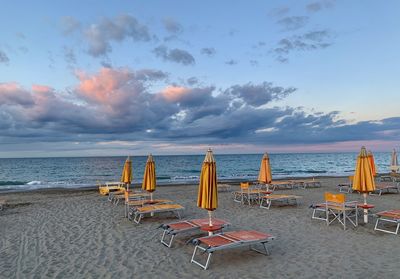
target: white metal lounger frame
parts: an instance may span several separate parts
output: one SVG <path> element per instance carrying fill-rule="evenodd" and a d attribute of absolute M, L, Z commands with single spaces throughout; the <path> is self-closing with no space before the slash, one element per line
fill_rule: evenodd
<path fill-rule="evenodd" d="M 137 224 L 140 224 L 141 219 L 143 218 L 145 214 L 157 213 L 170 212 L 174 213 L 180 220 L 181 218 L 180 210 L 181 211 L 185 209 L 182 207 L 180 208 L 172 208 L 155 210 L 139 212 L 140 211 L 136 210 L 133 212 L 132 213 L 134 216 L 133 221 Z M 129 214 L 128 217 L 129 220 L 133 220 L 131 219 L 131 214 Z"/>
<path fill-rule="evenodd" d="M 201 240 L 195 239 L 191 242 L 196 245 L 191 259 L 191 263 L 195 263 L 201 267 L 205 270 L 207 269 L 210 263 L 210 260 L 213 252 L 220 250 L 242 247 L 243 246 L 249 246 L 250 250 L 260 253 L 264 255 L 270 255 L 269 251 L 266 245 L 269 241 L 275 239 L 272 236 L 265 239 L 252 240 L 250 241 L 238 240 L 230 237 L 223 234 L 217 234 L 208 237 L 219 236 L 234 242 L 227 244 L 215 247 L 201 247 Z M 196 254 L 198 250 L 202 250 L 204 253 L 208 253 L 207 259 L 205 264 L 200 263 L 199 261 L 195 259 Z M 257 244 L 262 244 L 264 250 L 260 250 L 253 247 Z"/>
<path fill-rule="evenodd" d="M 273 201 L 285 202 L 286 200 L 287 205 L 293 205 L 298 205 L 298 198 L 297 196 L 289 195 L 287 197 L 283 197 L 279 198 L 269 197 L 268 195 L 264 195 L 266 196 L 261 197 L 260 204 L 260 208 L 270 209 L 271 205 Z M 294 203 L 292 204 L 291 201 L 294 201 Z M 263 204 L 267 203 L 266 204 L 266 205 Z"/>
<path fill-rule="evenodd" d="M 400 227 L 400 218 L 398 219 L 395 218 L 389 219 L 386 217 L 381 217 L 377 218 L 374 230 L 379 231 L 385 232 L 388 233 L 397 235 L 399 231 Z M 395 230 L 393 231 L 381 228 L 378 227 L 380 221 L 397 224 Z"/>
<path fill-rule="evenodd" d="M 385 186 L 380 188 L 376 188 L 376 190 L 375 191 L 370 193 L 370 195 L 376 195 L 381 196 L 384 191 L 386 190 L 387 193 L 390 193 L 390 190 L 394 190 L 398 193 L 400 193 L 400 183 L 396 183 L 394 184 Z M 376 193 L 377 192 L 379 193 Z"/>
<path fill-rule="evenodd" d="M 260 199 L 260 191 L 262 191 L 258 188 L 250 187 L 246 189 L 241 188 L 241 189 L 242 190 L 233 192 L 234 196 L 234 202 L 237 202 L 243 204 L 248 203 L 248 205 L 251 205 L 251 202 L 254 201 L 258 202 Z M 258 192 L 253 192 L 254 190 L 258 190 Z"/>
<path fill-rule="evenodd" d="M 185 221 L 181 221 L 181 222 L 185 222 L 193 226 L 191 228 L 179 229 L 173 229 L 168 226 L 169 224 L 162 225 L 161 228 L 163 228 L 163 232 L 161 240 L 161 243 L 170 248 L 174 239 L 177 234 L 185 233 L 195 231 L 200 229 L 200 226 L 191 222 L 189 221 L 191 220 L 183 220 Z M 221 231 L 225 228 L 231 224 L 227 223 L 222 225 L 221 226 Z M 169 237 L 166 236 L 170 236 L 169 242 L 166 242 L 169 240 L 165 240 Z M 178 223 L 180 223 L 179 222 L 175 222 Z"/>

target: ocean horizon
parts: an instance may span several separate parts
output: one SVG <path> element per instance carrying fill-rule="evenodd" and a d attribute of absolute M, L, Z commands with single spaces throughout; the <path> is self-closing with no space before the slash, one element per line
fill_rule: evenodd
<path fill-rule="evenodd" d="M 0 191 L 29 190 L 55 188 L 80 188 L 94 186 L 100 183 L 112 181 L 119 181 L 126 156 L 104 156 L 102 157 L 58 157 L 36 158 L 0 158 Z M 269 153 L 273 178 L 278 179 L 289 177 L 345 176 L 353 174 L 358 153 L 354 152 L 331 152 L 329 153 Z M 181 184 L 189 184 L 198 182 L 202 162 L 204 158 L 204 155 L 153 155 L 156 165 L 157 185 Z M 257 180 L 262 154 L 214 154 L 217 162 L 217 175 L 219 181 L 242 180 Z M 141 183 L 147 156 L 131 156 L 133 172 L 133 184 Z M 390 158 L 390 152 L 375 152 L 374 156 L 378 172 L 383 173 L 389 172 Z"/>

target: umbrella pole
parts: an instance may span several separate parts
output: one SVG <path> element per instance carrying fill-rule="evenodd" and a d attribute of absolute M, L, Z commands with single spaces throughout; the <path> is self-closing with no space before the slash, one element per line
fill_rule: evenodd
<path fill-rule="evenodd" d="M 208 211 L 209 219 L 209 225 L 210 227 L 213 226 L 212 221 L 212 211 Z M 209 236 L 214 234 L 210 231 L 209 234 Z"/>
<path fill-rule="evenodd" d="M 368 209 L 364 209 L 364 223 L 368 223 Z M 367 193 L 363 193 L 364 201 L 364 205 L 368 204 L 367 203 Z"/>

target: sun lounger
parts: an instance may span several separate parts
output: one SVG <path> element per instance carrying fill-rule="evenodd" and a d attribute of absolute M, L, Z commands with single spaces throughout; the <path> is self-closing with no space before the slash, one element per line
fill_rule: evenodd
<path fill-rule="evenodd" d="M 338 184 L 339 190 L 339 192 L 344 193 L 351 193 L 353 190 L 352 191 L 353 176 L 349 176 L 348 179 L 349 182 L 347 183 Z"/>
<path fill-rule="evenodd" d="M 308 186 L 308 188 L 315 187 L 313 188 L 320 187 L 321 187 L 321 181 L 313 179 L 309 179 L 305 180 L 293 180 L 293 182 L 292 187 L 296 187 L 306 189 Z"/>
<path fill-rule="evenodd" d="M 165 199 L 152 199 L 154 200 L 146 199 L 137 199 L 135 200 L 129 200 L 125 201 L 125 217 L 128 217 L 126 216 L 133 214 L 133 213 L 137 207 L 141 207 L 151 205 L 157 205 L 164 204 L 173 203 L 173 201 Z"/>
<path fill-rule="evenodd" d="M 267 184 L 267 189 L 273 191 L 274 191 L 277 189 L 293 189 L 294 182 L 292 181 L 294 180 L 281 180 L 279 181 L 273 181 Z"/>
<path fill-rule="evenodd" d="M 99 187 L 99 191 L 100 195 L 107 195 L 112 192 L 115 191 L 117 191 L 125 189 L 125 187 L 124 183 L 120 182 L 106 182 L 105 184 L 97 186 Z"/>
<path fill-rule="evenodd" d="M 398 234 L 400 226 L 400 210 L 387 210 L 389 211 L 384 211 L 376 213 L 377 218 L 374 230 L 380 231 L 392 234 Z M 394 230 L 390 230 L 383 228 L 383 227 L 385 223 L 388 224 L 395 224 L 395 228 Z M 381 227 L 379 229 L 379 223 L 381 223 Z"/>
<path fill-rule="evenodd" d="M 0 210 L 3 210 L 4 206 L 6 203 L 6 201 L 4 200 L 0 200 Z"/>
<path fill-rule="evenodd" d="M 129 200 L 139 200 L 148 198 L 150 195 L 149 193 L 145 192 L 129 192 Z M 126 199 L 125 191 L 121 192 L 123 193 L 114 194 L 110 193 L 111 198 L 108 200 L 111 202 L 115 205 L 119 205 L 117 204 L 122 200 Z"/>
<path fill-rule="evenodd" d="M 264 208 L 269 209 L 273 201 L 274 202 L 280 202 L 281 204 L 292 205 L 297 205 L 298 203 L 298 199 L 302 198 L 301 196 L 282 194 L 268 194 L 270 195 L 265 195 L 261 197 L 260 206 L 260 208 Z"/>
<path fill-rule="evenodd" d="M 197 219 L 185 220 L 168 224 L 164 224 L 160 226 L 163 230 L 162 238 L 161 239 L 161 243 L 168 247 L 171 247 L 174 239 L 176 235 L 186 233 L 198 232 L 202 226 L 205 226 L 209 224 L 209 218 L 203 219 Z M 220 226 L 221 230 L 226 227 L 230 225 L 230 223 L 224 220 L 219 219 L 215 218 L 212 218 L 212 222 L 213 226 Z M 169 236 L 169 242 L 167 239 Z"/>
<path fill-rule="evenodd" d="M 128 215 L 130 220 L 132 215 L 134 216 L 133 221 L 137 224 L 139 224 L 142 218 L 144 218 L 145 214 L 151 214 L 169 212 L 175 213 L 180 220 L 181 216 L 180 212 L 185 209 L 184 208 L 184 207 L 178 204 L 158 204 L 154 205 L 148 205 L 134 208 L 134 210 Z"/>
<path fill-rule="evenodd" d="M 217 184 L 218 193 L 219 192 L 230 192 L 231 190 L 231 185 L 229 184 Z"/>
<path fill-rule="evenodd" d="M 400 193 L 399 185 L 400 183 L 388 182 L 380 182 L 375 184 L 375 191 L 370 193 L 372 195 L 377 195 L 381 196 L 383 192 L 385 192 L 390 193 L 392 190 L 396 192 L 396 193 Z"/>
<path fill-rule="evenodd" d="M 230 231 L 232 232 L 221 233 L 209 236 L 194 239 L 192 242 L 195 246 L 191 261 L 206 270 L 210 263 L 211 256 L 215 251 L 228 249 L 233 248 L 237 248 L 245 246 L 250 246 L 250 249 L 268 256 L 269 252 L 266 246 L 268 242 L 275 238 L 271 235 L 256 231 Z M 199 260 L 194 258 L 199 256 L 197 252 L 200 251 L 199 255 L 206 253 L 208 254 L 206 260 L 205 264 L 199 262 Z M 256 245 L 262 245 L 263 250 L 259 250 L 254 247 Z"/>

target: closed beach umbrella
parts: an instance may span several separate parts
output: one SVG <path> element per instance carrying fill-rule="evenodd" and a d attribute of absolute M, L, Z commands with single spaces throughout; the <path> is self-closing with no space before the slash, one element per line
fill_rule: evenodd
<path fill-rule="evenodd" d="M 391 157 L 391 164 L 390 168 L 392 172 L 397 172 L 399 168 L 398 163 L 397 154 L 396 149 L 393 149 Z"/>
<path fill-rule="evenodd" d="M 145 168 L 142 185 L 142 189 L 145 190 L 150 193 L 151 200 L 153 200 L 153 196 L 152 191 L 153 193 L 156 189 L 156 178 L 155 163 L 151 154 L 148 157 Z"/>
<path fill-rule="evenodd" d="M 202 166 L 199 185 L 198 194 L 197 206 L 207 210 L 209 214 L 209 225 L 212 226 L 212 211 L 218 207 L 218 195 L 217 186 L 216 163 L 212 153 L 212 149 L 209 149 L 206 155 Z"/>
<path fill-rule="evenodd" d="M 368 193 L 375 190 L 375 183 L 373 175 L 370 161 L 365 147 L 362 147 L 359 155 L 358 155 L 356 167 L 353 179 L 353 184 L 352 189 L 359 192 L 363 194 L 364 200 L 364 204 L 367 204 L 366 198 Z M 364 222 L 367 223 L 368 221 L 368 215 L 364 213 Z"/>
<path fill-rule="evenodd" d="M 376 172 L 376 167 L 374 157 L 371 151 L 368 151 L 368 158 L 370 162 L 373 175 L 374 176 L 376 176 L 377 170 Z"/>
<path fill-rule="evenodd" d="M 126 184 L 127 190 L 129 190 L 129 187 L 131 183 L 132 179 L 132 160 L 131 162 L 129 155 L 126 160 L 124 165 L 122 174 L 121 178 L 121 182 Z"/>
<path fill-rule="evenodd" d="M 268 184 L 272 182 L 272 179 L 271 170 L 269 157 L 267 153 L 266 152 L 263 156 L 261 163 L 259 172 L 258 181 L 264 183 L 264 184 Z"/>

